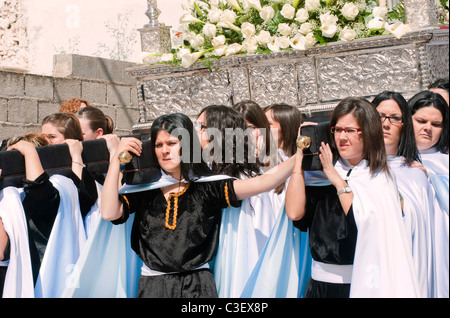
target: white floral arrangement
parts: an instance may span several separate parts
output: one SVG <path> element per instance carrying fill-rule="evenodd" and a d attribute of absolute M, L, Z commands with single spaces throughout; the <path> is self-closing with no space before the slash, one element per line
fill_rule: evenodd
<path fill-rule="evenodd" d="M 449 21 L 449 0 L 436 0 L 436 7 L 438 18 L 440 24 L 447 24 L 447 28 L 448 27 Z"/>
<path fill-rule="evenodd" d="M 404 23 L 405 18 L 402 0 L 394 9 L 387 9 L 386 0 L 375 1 L 371 0 L 188 0 L 189 4 L 184 7 L 186 13 L 181 17 L 180 22 L 184 30 L 176 35 L 180 44 L 172 49 L 172 53 L 160 55 L 160 62 L 183 66 L 187 68 L 200 59 L 204 59 L 208 65 L 212 59 L 239 54 L 259 54 L 292 50 L 306 50 L 315 46 L 338 41 L 352 41 L 356 39 L 382 35 L 391 34 L 398 38 L 411 31 L 411 27 Z M 144 63 L 146 58 L 156 54 L 144 54 Z"/>

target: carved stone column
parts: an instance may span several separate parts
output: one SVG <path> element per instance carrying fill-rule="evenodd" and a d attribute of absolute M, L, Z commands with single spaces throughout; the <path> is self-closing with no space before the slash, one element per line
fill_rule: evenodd
<path fill-rule="evenodd" d="M 436 4 L 435 0 L 404 0 L 405 13 L 406 17 L 406 23 L 422 28 L 436 26 L 438 21 L 437 22 Z"/>
<path fill-rule="evenodd" d="M 140 32 L 141 40 L 141 50 L 144 52 L 159 54 L 170 53 L 171 49 L 170 26 L 166 26 L 162 23 L 159 23 L 158 18 L 161 11 L 157 7 L 157 0 L 147 0 L 148 5 L 148 9 L 145 14 L 148 16 L 149 20 L 148 24 L 144 25 L 144 27 L 137 30 Z M 159 57 L 154 56 L 153 59 L 157 62 L 159 61 Z"/>

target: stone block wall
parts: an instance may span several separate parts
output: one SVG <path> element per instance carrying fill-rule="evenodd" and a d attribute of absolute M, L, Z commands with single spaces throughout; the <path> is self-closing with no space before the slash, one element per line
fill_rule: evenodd
<path fill-rule="evenodd" d="M 132 132 L 132 126 L 139 121 L 139 110 L 135 80 L 127 75 L 125 69 L 136 64 L 131 63 L 77 55 L 60 55 L 54 57 L 54 73 L 51 77 L 5 70 L 0 70 L 0 139 L 4 139 L 31 131 L 40 131 L 41 123 L 44 117 L 58 111 L 62 101 L 75 97 L 86 99 L 94 106 L 99 108 L 113 119 L 115 124 L 115 134 L 124 135 Z"/>

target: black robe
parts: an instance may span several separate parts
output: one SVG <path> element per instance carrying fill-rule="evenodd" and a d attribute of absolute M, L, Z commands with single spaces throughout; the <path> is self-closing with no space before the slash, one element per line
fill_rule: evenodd
<path fill-rule="evenodd" d="M 347 216 L 343 210 L 334 186 L 305 186 L 306 200 L 305 216 L 300 220 L 294 222 L 294 226 L 303 231 L 309 230 L 311 256 L 316 261 L 328 264 L 345 265 L 349 265 L 353 264 L 357 234 L 357 229 L 351 206 Z M 349 284 L 342 284 L 343 286 L 335 286 L 340 284 L 323 283 L 310 280 L 306 292 L 306 297 L 348 297 L 350 288 Z"/>

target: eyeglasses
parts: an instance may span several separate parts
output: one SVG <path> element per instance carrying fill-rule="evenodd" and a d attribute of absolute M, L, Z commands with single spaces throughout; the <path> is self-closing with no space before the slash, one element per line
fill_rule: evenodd
<path fill-rule="evenodd" d="M 346 128 L 332 126 L 331 129 L 331 133 L 334 134 L 340 134 L 343 132 L 347 133 L 348 134 L 358 134 L 356 133 L 361 132 L 363 131 L 359 128 L 348 127 Z"/>
<path fill-rule="evenodd" d="M 380 115 L 381 121 L 383 124 L 387 118 L 391 124 L 401 124 L 403 120 L 403 118 L 398 116 L 390 116 Z"/>
<path fill-rule="evenodd" d="M 204 129 L 207 129 L 208 127 L 204 125 L 201 121 L 194 121 L 194 128 L 198 131 L 200 131 Z"/>

